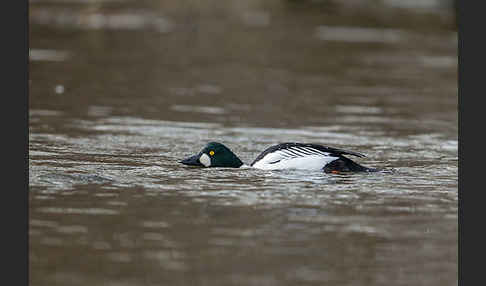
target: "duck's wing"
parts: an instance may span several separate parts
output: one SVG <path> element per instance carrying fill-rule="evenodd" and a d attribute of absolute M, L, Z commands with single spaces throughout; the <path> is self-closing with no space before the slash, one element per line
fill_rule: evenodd
<path fill-rule="evenodd" d="M 355 152 L 324 146 L 316 144 L 302 143 L 282 143 L 277 145 L 272 146 L 263 151 L 251 164 L 252 167 L 258 162 L 269 164 L 273 164 L 283 160 L 285 160 L 302 157 L 313 156 L 331 157 L 338 158 L 342 155 L 351 155 L 359 157 L 365 157 L 365 155 Z"/>

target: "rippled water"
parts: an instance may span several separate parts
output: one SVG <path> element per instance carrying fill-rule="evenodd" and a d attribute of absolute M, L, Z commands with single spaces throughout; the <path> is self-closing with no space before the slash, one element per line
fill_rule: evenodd
<path fill-rule="evenodd" d="M 379 5 L 369 5 L 369 1 L 200 1 L 126 1 L 30 1 L 29 138 L 29 273 L 30 285 L 457 285 L 458 245 L 457 37 L 448 3 L 407 1 L 384 1 Z M 274 171 L 217 168 L 201 169 L 184 166 L 177 161 L 199 151 L 209 141 L 224 142 L 247 164 L 269 145 L 284 142 L 318 143 L 367 154 L 366 158 L 352 158 L 365 166 L 392 169 L 393 173 L 331 175 L 318 172 Z"/>

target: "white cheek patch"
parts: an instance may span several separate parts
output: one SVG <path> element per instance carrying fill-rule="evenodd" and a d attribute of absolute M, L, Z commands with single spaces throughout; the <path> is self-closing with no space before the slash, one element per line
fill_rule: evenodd
<path fill-rule="evenodd" d="M 207 154 L 203 153 L 200 157 L 199 159 L 200 163 L 204 165 L 205 167 L 209 167 L 211 164 L 211 160 L 209 156 Z"/>

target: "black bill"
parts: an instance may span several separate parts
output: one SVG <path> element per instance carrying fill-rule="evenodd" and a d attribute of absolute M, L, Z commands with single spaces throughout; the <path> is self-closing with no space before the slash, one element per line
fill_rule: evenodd
<path fill-rule="evenodd" d="M 204 166 L 199 160 L 201 154 L 197 154 L 197 155 L 192 156 L 180 161 L 180 163 L 185 164 L 183 165 L 195 166 L 199 166 L 203 167 Z"/>

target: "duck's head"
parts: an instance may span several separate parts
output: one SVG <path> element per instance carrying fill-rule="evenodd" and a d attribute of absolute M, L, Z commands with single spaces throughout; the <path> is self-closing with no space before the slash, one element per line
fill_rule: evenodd
<path fill-rule="evenodd" d="M 187 158 L 179 162 L 186 165 L 204 167 L 229 167 L 238 168 L 242 166 L 243 162 L 228 148 L 224 145 L 220 143 L 214 142 L 210 142 L 196 155 Z"/>

